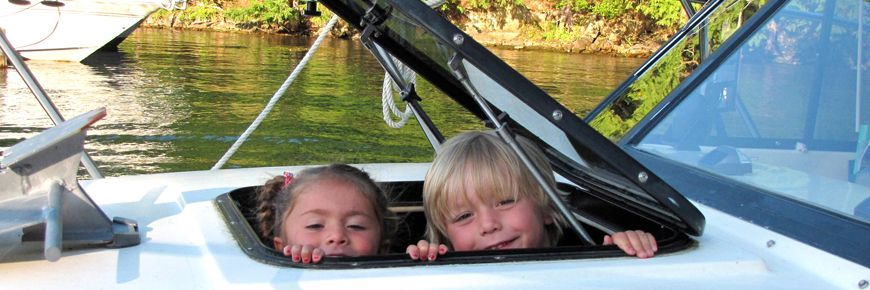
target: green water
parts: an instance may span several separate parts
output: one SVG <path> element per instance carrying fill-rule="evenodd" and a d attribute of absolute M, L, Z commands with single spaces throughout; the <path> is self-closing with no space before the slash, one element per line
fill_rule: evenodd
<path fill-rule="evenodd" d="M 256 117 L 306 53 L 314 38 L 153 29 L 140 28 L 119 46 L 119 53 L 100 53 L 80 63 L 27 61 L 28 65 L 65 117 L 69 118 L 99 107 L 107 107 L 108 116 L 91 128 L 85 147 L 104 175 L 111 176 L 210 169 Z M 335 162 L 358 163 L 381 162 L 429 162 L 434 152 L 414 119 L 401 129 L 390 128 L 383 120 L 380 97 L 384 73 L 372 56 L 357 40 L 327 39 L 270 114 L 223 168 L 316 164 Z M 642 63 L 642 59 L 534 51 L 502 50 L 493 48 L 494 52 L 578 115 L 583 115 Z M 53 125 L 14 69 L 9 69 L 4 77 L 0 76 L 0 151 Z M 421 78 L 418 82 L 418 93 L 424 99 L 421 104 L 442 132 L 449 137 L 461 131 L 483 129 L 481 123 Z"/>

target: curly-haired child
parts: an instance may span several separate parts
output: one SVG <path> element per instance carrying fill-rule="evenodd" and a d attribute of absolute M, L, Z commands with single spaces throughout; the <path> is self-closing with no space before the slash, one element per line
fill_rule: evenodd
<path fill-rule="evenodd" d="M 281 251 L 295 262 L 318 262 L 325 256 L 354 256 L 383 254 L 388 251 L 391 238 L 396 230 L 397 219 L 395 214 L 389 210 L 389 199 L 385 193 L 370 177 L 367 173 L 355 167 L 343 164 L 331 164 L 333 165 L 310 168 L 295 174 L 289 173 L 273 178 L 262 187 L 258 195 L 258 229 L 264 237 L 272 237 L 275 249 Z"/>

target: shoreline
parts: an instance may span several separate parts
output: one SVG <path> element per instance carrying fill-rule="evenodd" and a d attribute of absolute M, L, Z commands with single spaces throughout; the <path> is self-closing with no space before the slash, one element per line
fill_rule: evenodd
<path fill-rule="evenodd" d="M 627 57 L 643 58 L 648 57 L 658 50 L 671 35 L 661 29 L 651 32 L 640 33 L 644 28 L 627 29 L 636 20 L 630 19 L 607 20 L 590 17 L 584 22 L 575 24 L 570 30 L 571 37 L 560 37 L 561 39 L 546 39 L 540 36 L 544 33 L 540 28 L 546 17 L 544 12 L 536 12 L 529 10 L 527 18 L 534 19 L 533 21 L 510 18 L 494 19 L 493 12 L 468 12 L 458 16 L 444 15 L 453 23 L 478 42 L 485 46 L 522 50 L 551 51 L 569 53 L 583 53 Z M 304 20 L 304 25 L 295 26 L 296 31 L 289 31 L 284 27 L 275 27 L 271 25 L 256 25 L 248 23 L 234 23 L 225 19 L 218 21 L 186 20 L 179 16 L 182 12 L 177 11 L 156 18 L 154 14 L 144 21 L 141 26 L 151 28 L 190 30 L 205 30 L 238 33 L 304 36 L 316 36 L 328 20 L 328 16 Z M 358 32 L 341 19 L 330 33 L 333 38 L 358 38 Z"/>
<path fill-rule="evenodd" d="M 550 51 L 568 53 L 581 53 L 605 55 L 620 57 L 647 58 L 660 48 L 661 44 L 637 44 L 629 47 L 608 45 L 600 45 L 593 48 L 583 47 L 582 42 L 578 40 L 573 43 L 550 43 L 528 39 L 512 38 L 504 37 L 505 34 L 512 34 L 501 32 L 483 32 L 479 33 L 464 31 L 482 45 L 489 47 L 497 47 L 520 50 Z M 220 24 L 216 29 L 214 22 L 200 22 L 187 25 L 175 26 L 168 26 L 164 24 L 151 24 L 143 23 L 140 27 L 159 29 L 196 30 L 205 31 L 216 31 L 234 33 L 300 36 L 308 36 L 312 37 L 320 33 L 319 28 L 308 33 L 299 33 L 295 34 L 272 32 L 260 28 L 246 29 L 229 29 Z M 333 38 L 342 39 L 358 39 L 358 32 L 354 31 L 351 35 L 336 36 L 335 32 L 331 33 Z"/>

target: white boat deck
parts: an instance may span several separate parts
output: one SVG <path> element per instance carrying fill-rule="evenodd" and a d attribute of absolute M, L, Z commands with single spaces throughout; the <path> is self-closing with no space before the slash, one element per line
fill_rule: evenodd
<path fill-rule="evenodd" d="M 860 280 L 870 276 L 868 269 L 699 204 L 707 219 L 707 229 L 695 248 L 672 254 L 658 255 L 651 259 L 619 258 L 456 265 L 337 270 L 305 269 L 274 266 L 253 260 L 243 253 L 213 201 L 216 196 L 236 188 L 261 184 L 271 176 L 287 171 L 298 171 L 301 167 L 272 167 L 159 174 L 110 178 L 82 182 L 83 187 L 109 217 L 120 216 L 138 221 L 142 244 L 120 249 L 64 249 L 63 256 L 57 263 L 43 260 L 41 243 L 30 243 L 14 248 L 0 247 L 0 289 L 80 289 L 137 288 L 160 289 L 265 288 L 286 289 L 302 288 L 333 289 L 343 287 L 354 289 L 462 288 L 623 289 L 628 288 L 643 289 L 751 288 L 768 289 L 857 289 Z M 369 164 L 362 167 L 380 181 L 421 180 L 429 164 Z M 776 244 L 771 247 L 766 246 L 771 239 Z"/>

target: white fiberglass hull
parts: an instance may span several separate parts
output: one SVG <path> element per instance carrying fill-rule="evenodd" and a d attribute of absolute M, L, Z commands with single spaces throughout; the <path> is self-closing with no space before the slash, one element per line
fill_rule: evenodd
<path fill-rule="evenodd" d="M 457 265 L 338 270 L 304 269 L 274 266 L 251 259 L 244 253 L 215 205 L 214 198 L 235 188 L 262 184 L 271 176 L 287 171 L 298 171 L 300 167 L 274 167 L 160 174 L 111 178 L 83 182 L 83 187 L 109 217 L 120 216 L 138 221 L 141 245 L 119 249 L 64 250 L 62 258 L 56 262 L 47 262 L 42 255 L 41 243 L 27 243 L 11 250 L 1 247 L 0 289 L 99 289 L 128 288 L 167 289 L 260 288 L 283 289 L 341 289 L 475 288 L 605 289 L 745 289 L 857 289 L 859 281 L 870 275 L 866 268 L 697 203 L 707 218 L 707 229 L 695 248 L 642 260 L 634 257 Z M 368 164 L 361 167 L 381 181 L 422 180 L 429 164 Z"/>
<path fill-rule="evenodd" d="M 108 43 L 126 32 L 131 32 L 147 17 L 161 7 L 160 3 L 152 1 L 98 0 L 58 0 L 57 8 L 35 1 L 15 1 L 28 4 L 14 4 L 8 1 L 0 1 L 0 27 L 4 28 L 11 44 L 24 58 L 41 60 L 80 61 Z"/>

